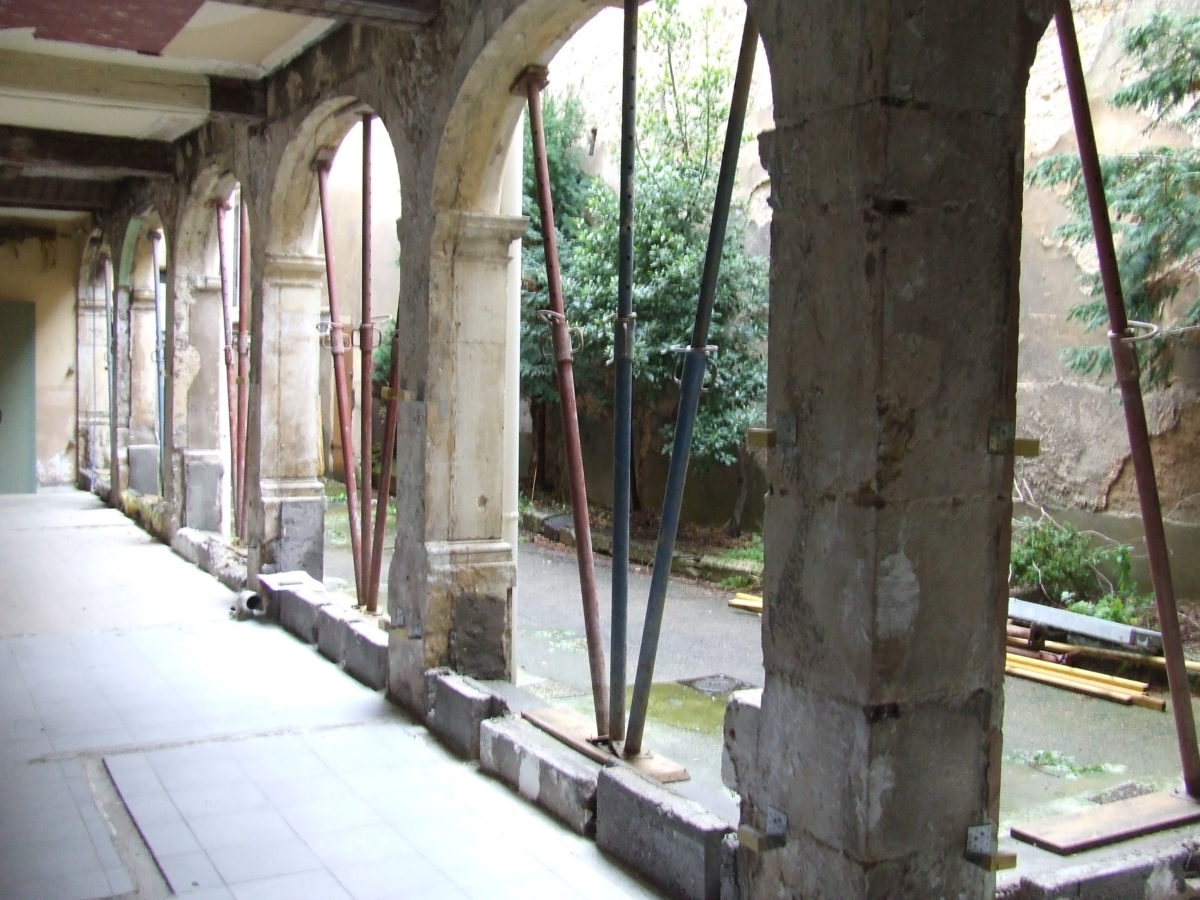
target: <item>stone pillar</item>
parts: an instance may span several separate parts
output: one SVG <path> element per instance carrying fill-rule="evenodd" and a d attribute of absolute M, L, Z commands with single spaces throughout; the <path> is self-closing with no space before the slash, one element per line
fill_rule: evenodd
<path fill-rule="evenodd" d="M 424 472 L 398 472 L 401 486 L 423 485 L 424 527 L 422 543 L 406 540 L 402 529 L 389 576 L 389 613 L 394 624 L 390 644 L 390 692 L 413 710 L 423 710 L 423 671 L 446 665 L 462 673 L 484 678 L 512 677 L 512 593 L 515 583 L 515 545 L 504 540 L 505 434 L 519 426 L 505 397 L 510 268 L 526 226 L 525 218 L 450 211 L 438 217 L 432 261 L 428 351 L 429 384 L 408 393 L 402 414 L 400 441 L 425 438 Z"/>
<path fill-rule="evenodd" d="M 324 485 L 318 477 L 320 448 L 318 356 L 321 351 L 317 327 L 324 283 L 324 265 L 322 257 L 267 255 L 263 276 L 261 328 L 259 364 L 251 375 L 247 479 L 248 501 L 248 566 L 253 574 L 301 569 L 320 581 L 323 577 Z"/>
<path fill-rule="evenodd" d="M 159 469 L 156 299 L 152 288 L 136 287 L 131 292 L 129 336 L 130 340 L 129 457 L 130 487 L 144 494 L 157 494 L 159 490 Z"/>
<path fill-rule="evenodd" d="M 781 834 L 783 846 L 754 853 L 743 843 L 738 868 L 745 897 L 817 897 L 980 897 L 990 894 L 993 877 L 963 858 L 968 828 L 997 821 L 1006 583 L 1012 456 L 989 450 L 989 436 L 1014 422 L 1024 84 L 1041 26 L 1026 18 L 1035 5 L 965 2 L 796 4 L 777 0 L 753 4 L 772 56 L 777 130 L 764 141 L 763 157 L 772 177 L 772 259 L 768 418 L 779 439 L 769 462 L 763 638 L 766 679 L 751 776 L 743 782 L 742 827 Z"/>
<path fill-rule="evenodd" d="M 110 452 L 110 489 L 109 504 L 119 506 L 121 493 L 128 485 L 128 461 L 127 457 L 129 410 L 129 355 L 128 351 L 129 333 L 129 296 L 127 288 L 115 286 L 111 258 L 102 256 L 105 266 L 105 280 L 112 297 L 108 337 L 110 344 L 109 368 Z"/>
<path fill-rule="evenodd" d="M 231 481 L 227 399 L 223 350 L 223 314 L 219 278 L 199 277 L 190 282 L 186 309 L 182 314 L 186 322 L 186 341 L 176 341 L 173 378 L 176 396 L 184 399 L 177 409 L 176 431 L 184 440 L 179 452 L 182 461 L 183 499 L 183 523 L 189 527 L 224 533 L 228 532 Z"/>
<path fill-rule="evenodd" d="M 110 437 L 107 316 L 103 277 L 90 281 L 80 294 L 77 305 L 77 358 L 76 363 L 77 411 L 77 478 L 81 487 L 95 491 L 100 485 L 109 483 Z"/>

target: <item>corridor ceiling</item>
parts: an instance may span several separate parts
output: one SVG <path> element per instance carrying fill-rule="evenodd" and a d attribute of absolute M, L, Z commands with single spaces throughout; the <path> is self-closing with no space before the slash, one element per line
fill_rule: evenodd
<path fill-rule="evenodd" d="M 435 17 L 439 0 L 85 0 L 0 0 L 0 222 L 55 219 L 103 210 L 112 204 L 118 180 L 128 177 L 169 177 L 173 172 L 171 142 L 218 116 L 256 118 L 264 114 L 265 98 L 258 82 L 348 20 L 417 28 Z"/>

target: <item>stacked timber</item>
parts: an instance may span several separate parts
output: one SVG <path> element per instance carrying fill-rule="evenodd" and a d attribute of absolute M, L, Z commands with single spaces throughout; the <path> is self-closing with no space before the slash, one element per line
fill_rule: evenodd
<path fill-rule="evenodd" d="M 1164 658 L 1130 651 L 1106 649 L 1046 640 L 1044 629 L 1036 623 L 1021 625 L 1008 620 L 1006 632 L 1006 674 L 1127 705 L 1134 705 L 1161 711 L 1165 709 L 1165 700 L 1149 694 L 1149 683 L 1093 671 L 1082 667 L 1087 660 L 1113 661 L 1165 668 Z M 762 614 L 763 598 L 745 593 L 738 593 L 727 602 L 732 608 Z M 1200 662 L 1187 662 L 1188 671 L 1200 674 Z"/>

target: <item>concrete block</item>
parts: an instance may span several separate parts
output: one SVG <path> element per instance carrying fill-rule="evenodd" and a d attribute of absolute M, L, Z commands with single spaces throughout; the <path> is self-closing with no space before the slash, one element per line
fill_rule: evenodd
<path fill-rule="evenodd" d="M 478 759 L 480 751 L 480 728 L 483 721 L 504 714 L 507 710 L 501 698 L 489 692 L 471 678 L 457 675 L 446 669 L 434 669 L 426 673 L 426 725 L 452 751 L 467 759 Z"/>
<path fill-rule="evenodd" d="M 319 609 L 330 602 L 322 585 L 303 572 L 283 572 L 258 575 L 259 590 L 265 593 L 268 600 L 269 615 L 278 620 L 283 627 L 307 643 L 317 643 L 317 614 Z"/>
<path fill-rule="evenodd" d="M 731 790 L 740 792 L 739 784 L 743 783 L 752 769 L 757 750 L 762 694 L 762 688 L 732 692 L 725 710 L 723 728 L 724 736 L 721 769 L 722 782 Z"/>
<path fill-rule="evenodd" d="M 129 472 L 129 486 L 134 490 L 144 495 L 155 495 L 160 492 L 159 479 L 159 447 L 155 444 L 144 444 L 128 446 Z"/>
<path fill-rule="evenodd" d="M 1083 900 L 1124 900 L 1137 897 L 1147 900 L 1164 900 L 1188 895 L 1185 886 L 1185 870 L 1189 856 L 1187 847 L 1177 847 L 1172 851 L 1131 853 L 1112 858 L 1066 866 L 1049 871 L 1024 876 L 1016 888 L 1006 893 L 1015 900 L 1055 900 L 1064 896 Z"/>
<path fill-rule="evenodd" d="M 206 451 L 186 451 L 184 455 L 184 525 L 201 531 L 218 532 L 221 526 L 221 488 L 224 475 L 224 465 L 218 453 Z"/>
<path fill-rule="evenodd" d="M 209 557 L 209 550 L 208 545 L 209 535 L 205 532 L 185 527 L 177 530 L 171 541 L 172 549 L 181 557 L 194 565 L 203 568 Z"/>
<path fill-rule="evenodd" d="M 579 834 L 590 836 L 595 832 L 595 804 L 597 779 L 602 765 L 575 752 L 523 719 L 511 717 L 489 719 L 480 724 L 480 767 L 503 781 L 531 802 L 555 816 Z"/>
<path fill-rule="evenodd" d="M 721 865 L 724 837 L 732 831 L 724 821 L 694 802 L 683 798 L 629 769 L 619 766 L 602 770 L 597 778 L 596 842 L 601 849 L 629 866 L 672 896 L 702 900 L 718 900 L 721 894 Z"/>
<path fill-rule="evenodd" d="M 720 876 L 720 900 L 741 900 L 741 893 L 738 881 L 738 872 L 737 861 L 739 842 L 736 834 L 730 833 L 725 836 L 722 842 Z"/>
<path fill-rule="evenodd" d="M 388 679 L 388 634 L 379 627 L 378 620 L 372 618 L 351 623 L 346 639 L 344 661 L 347 672 L 368 686 L 378 690 L 386 687 Z"/>
<path fill-rule="evenodd" d="M 335 663 L 344 663 L 351 625 L 362 621 L 360 613 L 350 608 L 335 602 L 325 604 L 318 609 L 316 619 L 317 647 L 322 656 Z"/>
<path fill-rule="evenodd" d="M 280 533 L 274 551 L 275 561 L 281 570 L 302 570 L 319 580 L 323 578 L 324 552 L 324 497 L 296 497 L 281 501 L 279 513 Z"/>

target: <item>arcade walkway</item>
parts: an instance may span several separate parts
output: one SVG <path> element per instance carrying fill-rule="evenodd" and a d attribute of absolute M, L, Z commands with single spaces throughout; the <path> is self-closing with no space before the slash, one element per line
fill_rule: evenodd
<path fill-rule="evenodd" d="M 657 896 L 602 856 L 593 843 L 566 830 L 498 783 L 445 752 L 421 727 L 277 627 L 229 618 L 230 592 L 87 493 L 51 490 L 30 496 L 0 496 L 0 843 L 0 897 L 69 900 L 116 896 L 167 897 L 172 891 L 198 900 L 266 898 L 609 898 Z"/>

